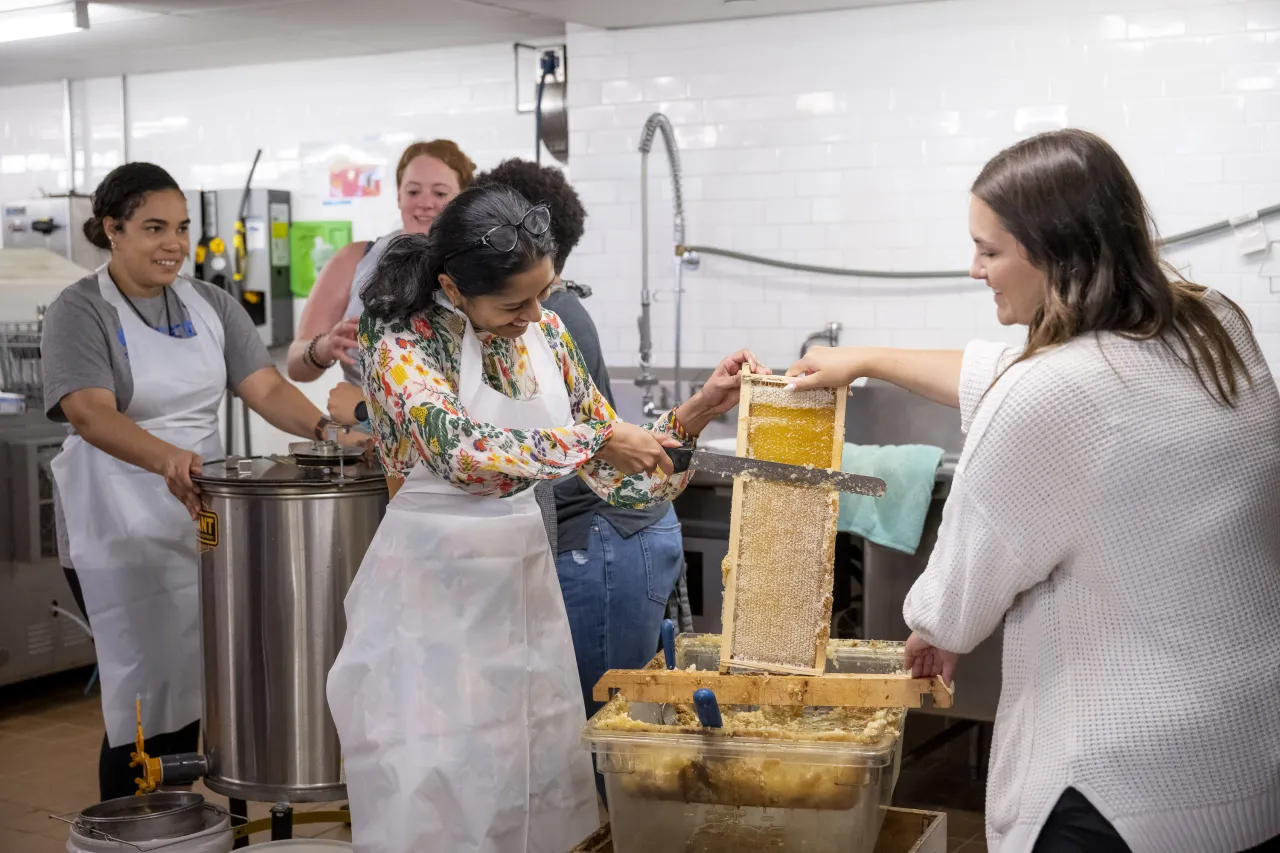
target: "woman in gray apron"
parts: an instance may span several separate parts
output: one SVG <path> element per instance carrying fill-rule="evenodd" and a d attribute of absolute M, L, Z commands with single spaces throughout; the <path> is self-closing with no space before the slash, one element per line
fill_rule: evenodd
<path fill-rule="evenodd" d="M 396 492 L 345 601 L 348 631 L 327 683 L 330 708 L 341 740 L 356 848 L 365 853 L 446 850 L 455 853 L 554 853 L 570 849 L 598 826 L 598 813 L 589 757 L 578 740 L 584 717 L 566 612 L 532 486 L 576 472 L 613 503 L 639 505 L 671 499 L 683 489 L 689 475 L 672 476 L 665 448 L 692 444 L 709 419 L 737 404 L 739 367 L 756 361 L 745 351 L 726 359 L 695 397 L 644 429 L 619 421 L 597 388 L 558 319 L 540 306 L 555 278 L 549 207 L 533 206 L 507 187 L 467 189 L 447 206 L 428 235 L 401 235 L 388 246 L 366 291 L 360 353 L 376 445 Z"/>
<path fill-rule="evenodd" d="M 341 366 L 343 381 L 331 396 L 344 424 L 357 424 L 353 409 L 362 398 L 358 390 L 361 380 L 356 362 L 356 328 L 363 309 L 360 292 L 390 239 L 401 233 L 425 234 L 445 204 L 470 184 L 476 166 L 452 141 L 440 139 L 427 142 L 415 142 L 403 151 L 396 170 L 397 202 L 403 227 L 375 241 L 356 241 L 340 249 L 321 269 L 298 322 L 296 337 L 289 349 L 288 370 L 290 378 L 301 383 L 317 380 L 336 363 Z"/>
<path fill-rule="evenodd" d="M 83 227 L 90 242 L 112 252 L 109 263 L 62 292 L 45 315 L 42 343 L 46 409 L 50 419 L 69 422 L 74 430 L 53 462 L 62 563 L 94 633 L 106 730 L 100 761 L 99 784 L 103 800 L 135 793 L 129 755 L 136 731 L 134 699 L 139 698 L 150 751 L 158 755 L 197 749 L 201 696 L 197 587 L 198 557 L 193 520 L 202 503 L 190 475 L 200 473 L 202 460 L 223 458 L 217 414 L 227 386 L 276 428 L 299 436 L 319 436 L 330 421 L 275 369 L 253 322 L 235 299 L 216 287 L 178 275 L 189 250 L 187 201 L 176 183 L 161 167 L 133 162 L 111 171 L 93 194 L 93 217 Z"/>

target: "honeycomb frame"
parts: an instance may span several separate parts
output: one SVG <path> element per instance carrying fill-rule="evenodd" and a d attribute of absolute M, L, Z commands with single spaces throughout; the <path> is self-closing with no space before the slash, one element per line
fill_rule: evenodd
<path fill-rule="evenodd" d="M 819 675 L 823 673 L 831 619 L 838 498 L 836 490 L 782 484 L 737 477 L 733 486 L 729 548 L 722 567 L 724 586 L 722 605 L 721 673 L 739 670 L 798 675 Z M 750 439 L 754 405 L 777 405 L 790 378 L 754 374 L 742 371 L 736 455 L 755 459 Z M 844 440 L 847 387 L 788 393 L 787 406 L 833 408 L 829 469 L 840 470 Z M 771 510 L 780 508 L 801 517 L 770 518 Z"/>

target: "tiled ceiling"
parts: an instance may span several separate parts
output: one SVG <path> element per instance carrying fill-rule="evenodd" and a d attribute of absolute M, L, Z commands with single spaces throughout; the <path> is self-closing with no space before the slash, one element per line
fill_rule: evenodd
<path fill-rule="evenodd" d="M 187 0 L 129 0 L 125 2 L 89 3 L 90 30 L 62 36 L 0 43 L 0 85 L 8 85 L 142 73 L 426 49 L 508 41 L 552 39 L 563 34 L 565 21 L 607 28 L 630 27 L 906 3 L 920 0 L 595 0 Z M 25 0 L 0 6 L 41 5 L 52 0 Z"/>

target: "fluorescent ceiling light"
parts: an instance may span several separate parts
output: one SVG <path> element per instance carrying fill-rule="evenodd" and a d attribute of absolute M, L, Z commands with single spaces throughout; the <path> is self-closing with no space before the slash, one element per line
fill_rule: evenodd
<path fill-rule="evenodd" d="M 9 11 L 0 11 L 0 42 L 4 42 L 66 34 L 89 29 L 87 2 L 64 2 L 51 5 L 32 6 L 32 0 L 28 0 L 26 8 L 13 9 Z M 12 2 L 3 5 L 12 7 Z"/>

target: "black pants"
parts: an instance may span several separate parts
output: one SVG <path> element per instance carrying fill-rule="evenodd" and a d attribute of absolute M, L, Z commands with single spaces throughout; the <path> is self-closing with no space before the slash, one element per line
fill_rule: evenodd
<path fill-rule="evenodd" d="M 1031 853 L 1130 853 L 1130 849 L 1113 827 L 1082 794 L 1069 787 L 1062 795 L 1052 811 Z M 1280 836 L 1243 852 L 1244 853 L 1280 853 Z"/>
<path fill-rule="evenodd" d="M 135 745 L 131 743 L 115 747 L 110 746 L 108 739 L 104 734 L 99 763 L 99 792 L 101 801 L 131 796 L 138 790 L 134 779 L 141 777 L 141 768 L 133 768 L 129 766 Z M 196 752 L 199 748 L 200 722 L 196 721 L 176 732 L 166 733 L 145 732 L 147 754 L 154 756 Z M 80 583 L 75 570 L 63 569 L 78 607 L 87 620 L 88 616 Z"/>

